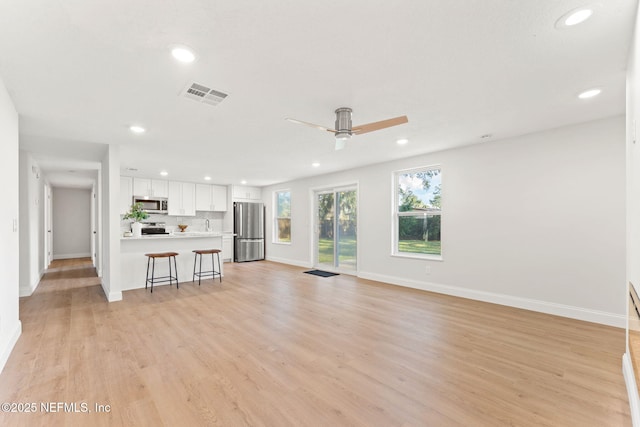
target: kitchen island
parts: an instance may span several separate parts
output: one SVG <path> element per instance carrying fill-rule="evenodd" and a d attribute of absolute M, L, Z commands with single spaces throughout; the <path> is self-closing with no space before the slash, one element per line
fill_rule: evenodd
<path fill-rule="evenodd" d="M 122 237 L 120 246 L 121 258 L 121 283 L 123 291 L 144 288 L 147 268 L 147 260 L 146 253 L 175 252 L 179 254 L 176 258 L 178 277 L 180 284 L 191 282 L 193 277 L 194 257 L 193 249 L 223 249 L 222 238 L 233 234 L 209 232 L 177 232 L 169 235 L 144 235 L 140 237 Z M 169 275 L 168 259 L 156 259 L 155 277 Z M 206 256 L 203 259 L 202 271 L 211 271 L 211 258 Z M 165 283 L 154 284 L 154 287 L 169 284 Z M 221 255 L 221 273 L 223 273 L 222 253 Z M 203 284 L 211 284 L 209 277 Z M 219 283 L 217 278 L 215 284 Z"/>

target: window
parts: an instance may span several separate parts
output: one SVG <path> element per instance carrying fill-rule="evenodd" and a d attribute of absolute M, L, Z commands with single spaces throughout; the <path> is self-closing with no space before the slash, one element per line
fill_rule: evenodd
<path fill-rule="evenodd" d="M 394 223 L 394 233 L 393 254 L 405 256 L 439 259 L 441 258 L 441 197 L 442 189 L 441 170 L 439 166 L 433 166 L 395 172 Z"/>
<path fill-rule="evenodd" d="M 274 243 L 291 243 L 291 199 L 289 190 L 283 190 L 274 192 L 274 200 L 275 214 L 274 235 L 273 237 Z"/>

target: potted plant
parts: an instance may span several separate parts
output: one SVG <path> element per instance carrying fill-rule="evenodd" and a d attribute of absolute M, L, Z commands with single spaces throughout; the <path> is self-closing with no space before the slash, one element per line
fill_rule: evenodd
<path fill-rule="evenodd" d="M 131 225 L 133 236 L 137 237 L 141 237 L 141 232 L 142 224 L 139 222 L 148 218 L 149 214 L 144 211 L 142 203 L 139 202 L 132 205 L 130 211 L 123 216 L 123 219 L 133 219 L 134 221 Z"/>

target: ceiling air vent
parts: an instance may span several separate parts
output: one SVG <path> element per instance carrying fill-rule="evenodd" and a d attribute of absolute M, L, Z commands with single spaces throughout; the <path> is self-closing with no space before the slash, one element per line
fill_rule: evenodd
<path fill-rule="evenodd" d="M 187 85 L 181 94 L 181 96 L 200 102 L 216 106 L 225 99 L 228 95 L 210 88 L 204 85 L 196 83 L 192 83 Z"/>

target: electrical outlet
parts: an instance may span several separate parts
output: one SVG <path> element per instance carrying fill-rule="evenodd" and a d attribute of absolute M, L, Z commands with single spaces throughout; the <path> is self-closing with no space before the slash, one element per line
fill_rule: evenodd
<path fill-rule="evenodd" d="M 431 266 L 427 265 L 425 269 L 425 272 L 428 276 L 431 272 Z"/>

